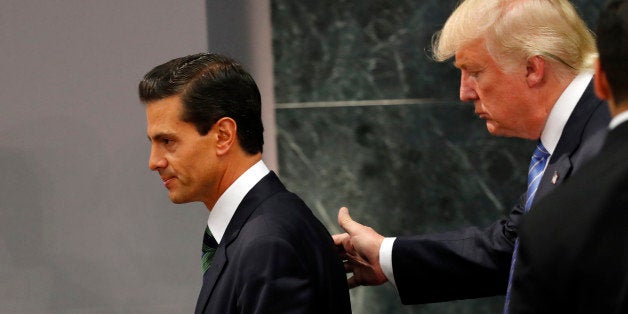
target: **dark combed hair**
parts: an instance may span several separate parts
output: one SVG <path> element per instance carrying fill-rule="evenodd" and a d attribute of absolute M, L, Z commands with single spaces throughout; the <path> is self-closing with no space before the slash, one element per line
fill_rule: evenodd
<path fill-rule="evenodd" d="M 231 118 L 236 122 L 238 140 L 243 150 L 250 154 L 262 153 L 263 144 L 263 126 L 261 118 L 261 97 L 257 86 L 250 74 L 246 72 L 238 62 L 228 57 L 213 53 L 200 53 L 171 60 L 154 68 L 144 76 L 139 85 L 139 95 L 142 102 L 147 104 L 159 100 L 173 96 L 180 96 L 184 107 L 181 120 L 194 124 L 199 134 L 206 135 L 217 121 L 225 116 Z"/>
<path fill-rule="evenodd" d="M 606 5 L 600 14 L 597 27 L 597 33 L 596 42 L 598 47 L 601 66 L 607 76 L 616 105 L 628 99 L 628 0 L 611 0 Z"/>

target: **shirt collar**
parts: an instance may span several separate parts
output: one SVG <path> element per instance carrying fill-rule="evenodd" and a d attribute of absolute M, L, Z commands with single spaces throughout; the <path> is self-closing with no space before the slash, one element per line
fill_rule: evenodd
<path fill-rule="evenodd" d="M 563 92 L 551 110 L 545 126 L 541 135 L 541 141 L 549 153 L 552 154 L 555 150 L 564 128 L 575 107 L 589 84 L 594 74 L 586 72 L 576 76 Z"/>
<path fill-rule="evenodd" d="M 261 159 L 246 171 L 231 184 L 219 198 L 210 212 L 207 224 L 212 234 L 219 244 L 225 231 L 237 208 L 245 196 L 263 177 L 267 175 L 270 171 Z"/>
<path fill-rule="evenodd" d="M 613 129 L 622 123 L 628 121 L 628 111 L 625 111 L 615 116 L 611 121 L 609 125 L 609 129 Z"/>

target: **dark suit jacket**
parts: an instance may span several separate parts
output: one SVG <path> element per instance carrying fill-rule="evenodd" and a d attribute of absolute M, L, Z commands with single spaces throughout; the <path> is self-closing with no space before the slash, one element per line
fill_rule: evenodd
<path fill-rule="evenodd" d="M 569 181 L 539 203 L 523 220 L 521 229 L 520 250 L 515 272 L 510 313 L 628 313 L 628 121 L 610 131 L 602 151 Z"/>
<path fill-rule="evenodd" d="M 505 294 L 506 290 L 514 242 L 517 236 L 517 230 L 525 205 L 525 191 L 519 201 L 505 218 L 484 229 L 473 227 L 454 232 L 432 235 L 398 237 L 394 243 L 392 257 L 394 276 L 402 303 L 407 304 L 428 303 Z M 598 99 L 590 83 L 568 120 L 559 141 L 542 178 L 532 206 L 545 195 L 559 185 L 583 164 L 599 151 L 604 139 L 610 116 L 606 103 Z M 558 178 L 554 185 L 551 181 L 556 171 Z"/>
<path fill-rule="evenodd" d="M 330 234 L 300 198 L 286 190 L 275 174 L 271 172 L 249 191 L 237 209 L 227 228 L 214 256 L 212 264 L 203 277 L 203 283 L 195 313 L 351 313 L 346 275 L 341 260 L 337 254 Z"/>

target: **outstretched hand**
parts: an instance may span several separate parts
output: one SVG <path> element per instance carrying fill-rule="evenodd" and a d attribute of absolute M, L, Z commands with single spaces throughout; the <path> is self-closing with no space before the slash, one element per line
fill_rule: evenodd
<path fill-rule="evenodd" d="M 379 261 L 379 251 L 384 238 L 370 227 L 361 224 L 353 220 L 350 216 L 347 207 L 343 207 L 339 209 L 338 220 L 340 227 L 344 229 L 347 233 L 333 235 L 333 240 L 340 255 L 344 262 L 345 271 L 354 275 L 347 279 L 349 287 L 352 288 L 362 285 L 379 285 L 385 283 L 387 279 L 382 270 Z"/>

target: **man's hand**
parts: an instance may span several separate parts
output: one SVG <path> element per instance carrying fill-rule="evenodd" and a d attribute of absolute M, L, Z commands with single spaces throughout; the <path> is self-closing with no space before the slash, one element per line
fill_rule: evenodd
<path fill-rule="evenodd" d="M 339 209 L 338 220 L 338 224 L 348 233 L 333 235 L 333 240 L 340 255 L 344 261 L 345 271 L 354 275 L 347 279 L 349 287 L 352 288 L 362 285 L 379 285 L 385 283 L 387 279 L 382 270 L 379 261 L 379 251 L 384 238 L 371 228 L 358 223 L 351 219 L 347 207 L 343 207 Z"/>

